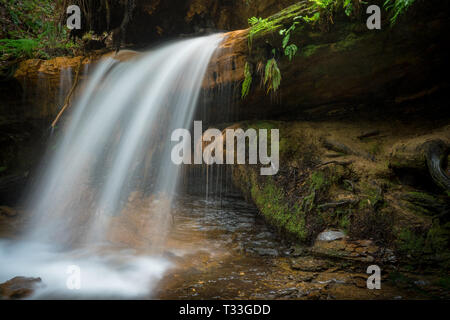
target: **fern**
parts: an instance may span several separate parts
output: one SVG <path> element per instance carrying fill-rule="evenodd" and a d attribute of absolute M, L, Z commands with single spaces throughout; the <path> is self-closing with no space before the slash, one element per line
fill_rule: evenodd
<path fill-rule="evenodd" d="M 252 45 L 253 37 L 257 34 L 261 32 L 267 32 L 276 28 L 279 27 L 276 20 L 263 19 L 261 18 L 252 17 L 248 19 L 248 23 L 250 27 L 249 31 L 248 40 L 248 46 L 250 50 Z"/>
<path fill-rule="evenodd" d="M 251 85 L 252 81 L 252 73 L 251 75 L 249 64 L 246 62 L 244 69 L 244 74 L 245 78 L 243 84 L 242 83 L 241 98 L 243 99 L 247 96 L 250 90 Z"/>
<path fill-rule="evenodd" d="M 286 46 L 284 52 L 287 57 L 288 55 L 288 57 L 291 62 L 293 58 L 296 54 L 298 50 L 298 49 L 297 45 L 293 44 L 289 44 L 291 45 Z"/>
<path fill-rule="evenodd" d="M 312 0 L 317 6 L 323 9 L 329 9 L 329 8 L 334 6 L 336 2 L 336 0 Z"/>
<path fill-rule="evenodd" d="M 266 66 L 265 71 L 265 75 L 264 84 L 266 85 L 267 89 L 267 93 L 271 91 L 271 90 L 275 92 L 279 88 L 281 81 L 281 73 L 279 69 L 276 61 L 275 58 L 273 58 L 268 60 Z"/>
<path fill-rule="evenodd" d="M 300 23 L 296 20 L 303 18 L 300 16 L 293 18 L 294 21 L 291 26 L 287 29 L 283 29 L 279 31 L 279 34 L 283 36 L 284 35 L 283 39 L 282 40 L 282 47 L 284 50 L 285 55 L 288 56 L 290 61 L 292 60 L 292 59 L 296 54 L 298 50 L 298 49 L 297 45 L 293 44 L 289 45 L 290 35 L 296 28 L 296 26 Z"/>
<path fill-rule="evenodd" d="M 38 46 L 38 42 L 32 39 L 0 39 L 0 51 L 1 55 L 10 55 L 18 57 L 23 57 L 28 58 L 32 57 L 34 49 Z"/>
<path fill-rule="evenodd" d="M 391 25 L 394 25 L 397 21 L 398 17 L 408 10 L 411 5 L 416 1 L 414 0 L 386 0 L 384 4 L 384 7 L 388 10 L 392 10 L 393 14 L 391 18 L 390 19 Z"/>
<path fill-rule="evenodd" d="M 353 11 L 353 7 L 352 0 L 344 0 L 343 5 L 344 11 L 347 16 L 349 16 L 351 15 Z"/>

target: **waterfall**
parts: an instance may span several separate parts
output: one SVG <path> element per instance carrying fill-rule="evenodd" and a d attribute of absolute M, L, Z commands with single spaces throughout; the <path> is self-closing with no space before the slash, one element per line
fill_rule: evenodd
<path fill-rule="evenodd" d="M 162 250 L 170 221 L 170 205 L 178 184 L 179 168 L 170 161 L 170 135 L 174 129 L 191 127 L 203 80 L 209 61 L 222 40 L 221 34 L 175 42 L 161 47 L 124 62 L 119 62 L 112 58 L 106 58 L 98 64 L 78 100 L 72 107 L 72 112 L 54 150 L 45 162 L 42 174 L 30 195 L 26 208 L 33 214 L 28 228 L 22 237 L 22 241 L 0 245 L 0 257 L 8 262 L 0 267 L 0 283 L 20 271 L 25 276 L 41 276 L 46 284 L 52 284 L 56 287 L 64 286 L 65 270 L 62 266 L 71 263 L 79 266 L 93 284 L 86 283 L 88 293 L 113 294 L 117 291 L 140 295 L 152 286 L 141 278 L 157 279 L 169 264 L 156 254 Z M 141 225 L 149 237 L 142 250 L 145 255 L 133 256 L 127 251 L 121 255 L 111 256 L 110 245 L 114 237 L 114 228 L 123 216 L 129 201 L 136 198 L 136 193 L 141 200 L 147 201 L 148 213 Z M 128 272 L 121 273 L 104 261 L 126 261 Z M 130 249 L 126 241 L 121 241 L 124 250 Z"/>

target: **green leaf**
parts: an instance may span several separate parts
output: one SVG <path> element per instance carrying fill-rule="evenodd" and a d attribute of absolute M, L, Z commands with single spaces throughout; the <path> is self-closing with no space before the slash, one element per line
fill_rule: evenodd
<path fill-rule="evenodd" d="M 285 48 L 285 55 L 288 56 L 290 61 L 292 60 L 292 59 L 296 54 L 298 50 L 298 48 L 295 44 L 291 44 Z"/>
<path fill-rule="evenodd" d="M 267 88 L 267 92 L 274 91 L 275 91 L 279 88 L 281 81 L 281 73 L 274 58 L 268 60 L 266 65 L 265 72 L 265 77 L 264 82 Z"/>
<path fill-rule="evenodd" d="M 252 81 L 252 76 L 250 70 L 250 68 L 248 62 L 246 62 L 244 69 L 244 74 L 245 78 L 243 83 L 242 86 L 241 93 L 241 97 L 242 99 L 246 97 L 248 94 L 249 93 Z"/>
<path fill-rule="evenodd" d="M 282 47 L 285 48 L 287 47 L 285 46 L 287 46 L 290 39 L 290 35 L 289 33 L 283 38 L 282 43 Z"/>

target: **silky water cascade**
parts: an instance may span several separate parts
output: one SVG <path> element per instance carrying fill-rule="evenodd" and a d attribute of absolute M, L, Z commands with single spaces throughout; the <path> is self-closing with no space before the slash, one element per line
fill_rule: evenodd
<path fill-rule="evenodd" d="M 151 297 L 151 291 L 171 264 L 162 254 L 171 219 L 171 204 L 179 179 L 179 167 L 171 162 L 170 134 L 177 128 L 189 128 L 192 123 L 204 76 L 210 60 L 223 38 L 220 34 L 202 37 L 177 41 L 142 54 L 122 63 L 110 57 L 99 62 L 72 108 L 70 117 L 43 165 L 42 173 L 32 188 L 26 206 L 31 215 L 30 221 L 19 239 L 0 242 L 0 283 L 20 274 L 29 277 L 42 277 L 44 284 L 31 298 L 126 298 Z M 67 290 L 73 270 L 81 272 L 79 290 Z M 132 206 L 139 202 L 139 211 Z"/>

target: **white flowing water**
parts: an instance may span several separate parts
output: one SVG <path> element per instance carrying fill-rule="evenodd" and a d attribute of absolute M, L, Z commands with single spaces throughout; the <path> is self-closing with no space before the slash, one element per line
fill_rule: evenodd
<path fill-rule="evenodd" d="M 125 62 L 119 62 L 110 57 L 99 63 L 77 102 L 73 105 L 70 119 L 36 186 L 29 199 L 28 210 L 32 212 L 32 218 L 21 242 L 0 242 L 0 283 L 16 276 L 41 277 L 47 288 L 38 291 L 38 296 L 123 297 L 134 297 L 147 294 L 170 264 L 160 255 L 170 222 L 170 204 L 177 187 L 179 170 L 170 160 L 170 136 L 173 130 L 179 128 L 190 129 L 205 72 L 212 55 L 222 40 L 221 34 L 171 43 Z M 143 253 L 136 253 L 131 246 L 124 245 L 121 250 L 111 250 L 110 234 L 115 220 L 119 219 L 128 201 L 137 189 L 142 194 L 151 194 L 148 206 L 151 223 L 146 226 L 149 241 Z M 70 265 L 79 266 L 81 271 L 81 289 L 76 292 L 68 292 L 66 287 L 67 269 Z"/>

